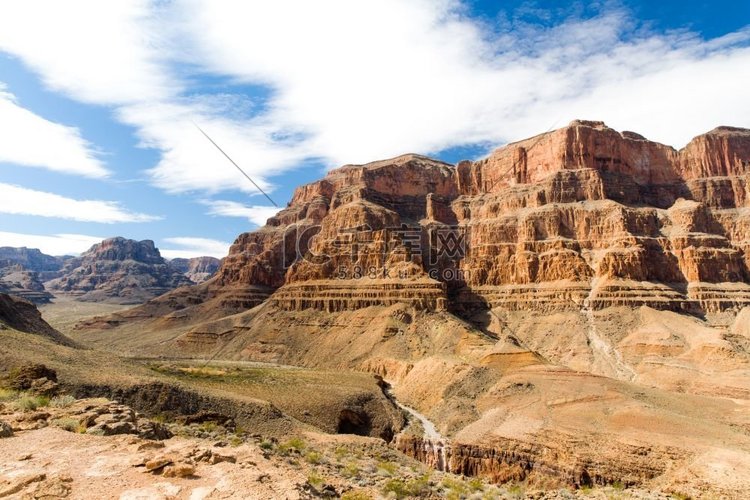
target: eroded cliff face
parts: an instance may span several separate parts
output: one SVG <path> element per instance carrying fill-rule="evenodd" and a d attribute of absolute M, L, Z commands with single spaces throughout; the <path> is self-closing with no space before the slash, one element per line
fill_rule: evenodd
<path fill-rule="evenodd" d="M 290 204 L 258 231 L 239 236 L 218 273 L 217 286 L 249 285 L 278 291 L 278 299 L 293 308 L 313 307 L 329 311 L 371 306 L 381 294 L 385 304 L 392 303 L 395 280 L 407 303 L 413 294 L 436 297 L 422 302 L 425 308 L 467 310 L 483 307 L 540 310 L 580 309 L 587 298 L 596 310 L 613 305 L 642 305 L 693 313 L 717 312 L 750 304 L 750 131 L 722 126 L 694 139 L 681 151 L 648 140 L 633 132 L 617 132 L 600 122 L 574 121 L 567 127 L 500 148 L 483 160 L 452 166 L 414 154 L 332 171 L 323 179 L 297 189 Z M 335 291 L 349 288 L 348 298 Z"/>
<path fill-rule="evenodd" d="M 138 241 L 117 237 L 105 240 L 78 257 L 69 260 L 61 271 L 61 276 L 47 283 L 49 290 L 69 293 L 77 296 L 79 300 L 90 301 L 109 301 L 130 304 L 141 303 L 178 287 L 193 284 L 190 280 L 179 271 L 171 267 L 161 256 L 151 240 Z"/>

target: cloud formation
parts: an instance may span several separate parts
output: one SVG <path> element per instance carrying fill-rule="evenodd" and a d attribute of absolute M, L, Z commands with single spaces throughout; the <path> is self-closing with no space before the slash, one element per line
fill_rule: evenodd
<path fill-rule="evenodd" d="M 72 255 L 76 256 L 86 251 L 96 244 L 101 242 L 104 238 L 95 236 L 76 234 L 39 235 L 0 231 L 0 246 L 21 247 L 36 248 L 46 254 L 55 256 Z"/>
<path fill-rule="evenodd" d="M 148 222 L 160 219 L 160 217 L 128 211 L 120 206 L 118 202 L 95 200 L 78 200 L 47 192 L 33 190 L 10 184 L 0 183 L 0 213 L 19 215 L 27 215 L 56 218 L 76 221 L 101 223 Z"/>
<path fill-rule="evenodd" d="M 750 126 L 750 101 L 744 97 L 750 76 L 750 30 L 746 29 L 715 40 L 705 40 L 690 32 L 656 33 L 643 29 L 625 9 L 606 9 L 593 18 L 567 18 L 551 26 L 518 25 L 496 26 L 470 18 L 466 6 L 458 0 L 385 0 L 364 4 L 341 0 L 318 3 L 301 0 L 244 3 L 227 0 L 179 0 L 172 2 L 129 1 L 112 4 L 94 1 L 55 3 L 26 1 L 6 10 L 0 22 L 0 49 L 20 57 L 51 88 L 82 101 L 114 107 L 116 118 L 134 127 L 143 145 L 161 150 L 161 159 L 148 173 L 153 184 L 169 192 L 217 193 L 224 190 L 255 191 L 193 127 L 191 120 L 200 124 L 265 189 L 273 189 L 269 179 L 314 158 L 334 167 L 344 163 L 360 163 L 408 152 L 431 154 L 460 145 L 503 143 L 527 137 L 576 118 L 599 119 L 620 130 L 635 130 L 652 139 L 681 147 L 693 136 L 722 124 Z M 206 75 L 229 85 L 221 94 L 190 85 Z M 231 89 L 261 88 L 249 106 L 239 105 Z M 47 9 L 46 21 L 36 14 Z"/>
<path fill-rule="evenodd" d="M 29 111 L 18 104 L 13 95 L 4 90 L 2 82 L 0 83 L 0 161 L 24 166 L 45 168 L 52 171 L 94 178 L 104 178 L 109 174 L 91 145 L 82 138 L 78 129 L 50 121 Z"/>
<path fill-rule="evenodd" d="M 210 256 L 218 258 L 224 258 L 228 253 L 230 243 L 212 239 L 193 237 L 171 237 L 163 239 L 167 243 L 180 247 L 176 249 L 170 248 L 161 248 L 160 252 L 162 256 L 169 259 L 180 258 L 189 258 L 203 256 Z"/>
<path fill-rule="evenodd" d="M 277 207 L 267 206 L 248 206 L 241 203 L 227 200 L 213 200 L 203 202 L 209 206 L 209 214 L 214 215 L 245 218 L 251 222 L 259 226 L 263 226 L 269 218 L 277 214 L 281 209 Z"/>

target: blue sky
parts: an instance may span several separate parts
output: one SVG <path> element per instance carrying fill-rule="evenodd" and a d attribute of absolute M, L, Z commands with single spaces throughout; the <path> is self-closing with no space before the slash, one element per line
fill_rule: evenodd
<path fill-rule="evenodd" d="M 750 76 L 750 2 L 600 2 L 411 0 L 300 2 L 159 1 L 119 1 L 25 2 L 3 8 L 0 28 L 0 245 L 37 247 L 52 254 L 79 253 L 98 240 L 115 235 L 154 240 L 166 256 L 223 255 L 236 236 L 261 224 L 275 209 L 194 127 L 197 122 L 283 207 L 296 186 L 320 178 L 328 169 L 416 151 L 451 162 L 480 157 L 499 145 L 563 125 L 575 118 L 600 119 L 618 129 L 636 130 L 651 139 L 681 147 L 694 136 L 722 124 L 750 127 L 750 103 L 746 89 Z"/>

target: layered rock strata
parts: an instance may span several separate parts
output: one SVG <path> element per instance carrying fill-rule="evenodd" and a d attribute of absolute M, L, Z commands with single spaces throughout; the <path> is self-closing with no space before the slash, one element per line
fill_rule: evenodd
<path fill-rule="evenodd" d="M 581 308 L 587 298 L 594 310 L 616 305 L 651 307 L 698 314 L 734 309 L 750 304 L 750 130 L 722 126 L 696 138 L 679 151 L 630 132 L 618 132 L 599 122 L 575 121 L 566 127 L 500 148 L 481 161 L 450 165 L 413 154 L 363 165 L 350 165 L 331 171 L 324 179 L 298 188 L 289 205 L 257 232 L 243 234 L 236 240 L 216 277 L 217 286 L 259 285 L 278 290 L 274 300 L 291 308 L 314 307 L 330 311 L 392 302 L 397 294 L 406 302 L 414 300 L 415 288 L 408 284 L 395 291 L 390 280 L 426 283 L 424 307 L 461 310 L 485 307 L 550 311 Z"/>
<path fill-rule="evenodd" d="M 62 270 L 60 277 L 47 283 L 47 288 L 53 291 L 69 293 L 85 301 L 109 301 L 130 304 L 141 303 L 178 287 L 193 284 L 190 280 L 178 270 L 170 266 L 150 240 L 138 241 L 117 237 L 98 243 L 79 257 L 69 260 Z"/>

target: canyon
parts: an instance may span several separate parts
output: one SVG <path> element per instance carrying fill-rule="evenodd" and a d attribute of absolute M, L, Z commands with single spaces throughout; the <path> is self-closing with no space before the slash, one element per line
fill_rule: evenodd
<path fill-rule="evenodd" d="M 170 359 L 293 366 L 309 370 L 376 376 L 392 403 L 410 408 L 412 432 L 396 422 L 383 438 L 404 453 L 438 469 L 498 483 L 521 482 L 549 488 L 623 485 L 668 494 L 741 498 L 750 493 L 750 399 L 750 130 L 722 126 L 695 138 L 680 151 L 630 132 L 617 132 L 601 122 L 576 120 L 568 126 L 499 148 L 485 158 L 452 165 L 415 154 L 331 170 L 323 179 L 297 188 L 289 204 L 258 230 L 239 235 L 213 277 L 200 284 L 180 287 L 134 307 L 86 319 L 64 333 L 83 346 L 135 359 Z M 329 430 L 359 432 L 357 422 L 369 419 L 364 412 Z"/>

